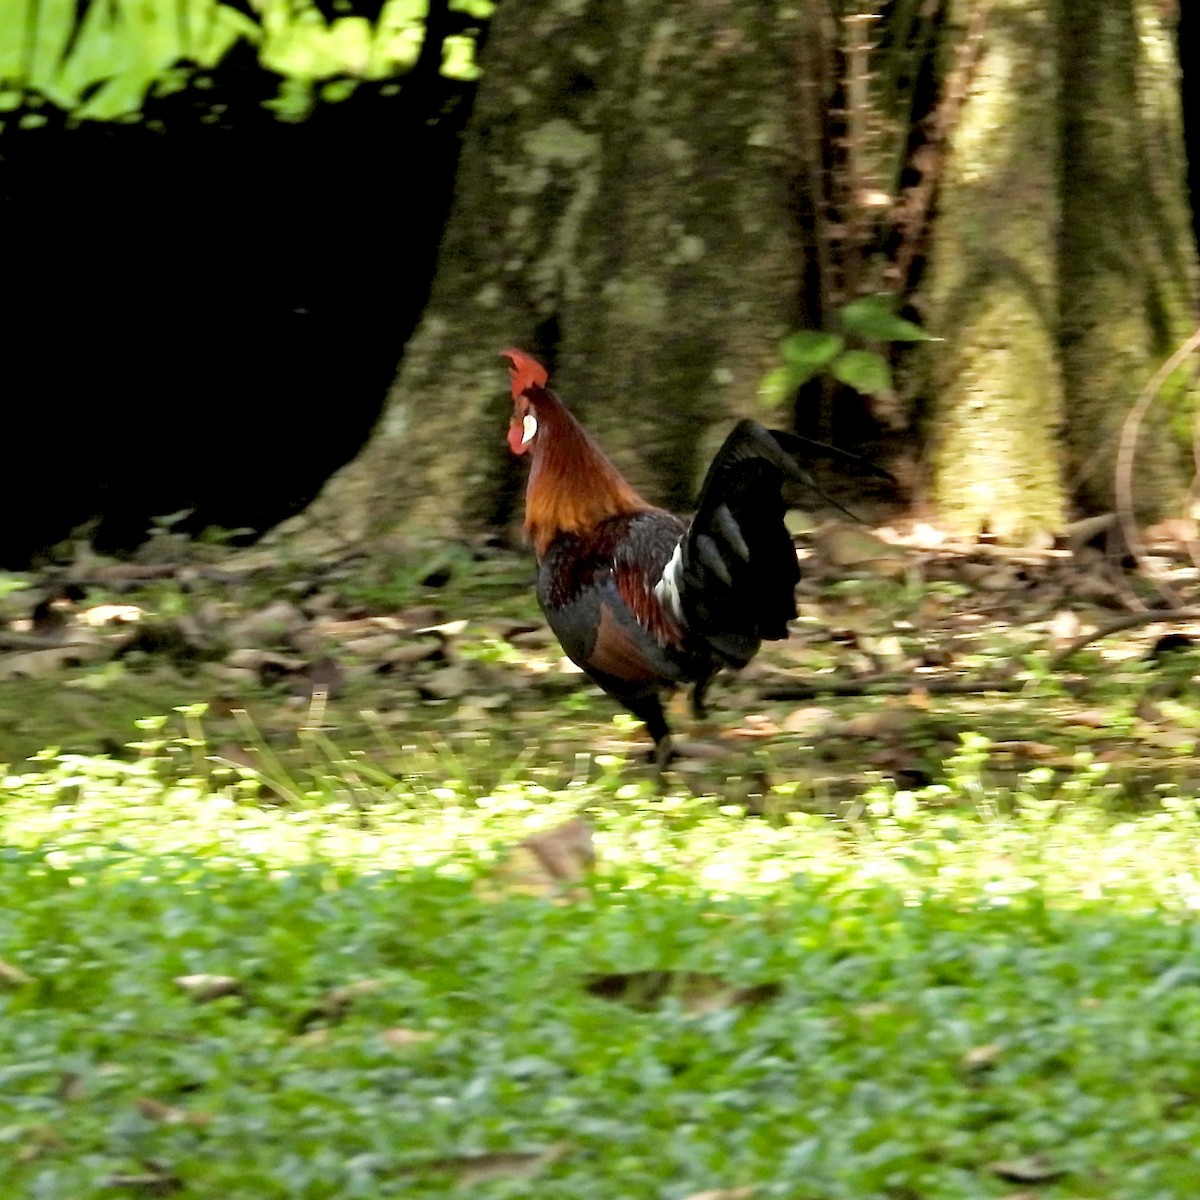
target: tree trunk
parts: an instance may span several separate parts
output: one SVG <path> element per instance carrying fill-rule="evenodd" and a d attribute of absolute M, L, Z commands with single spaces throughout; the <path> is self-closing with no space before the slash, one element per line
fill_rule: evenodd
<path fill-rule="evenodd" d="M 1053 49 L 1056 32 L 1046 0 L 999 0 L 991 6 L 978 72 L 955 129 L 941 189 L 930 254 L 928 329 L 944 341 L 931 344 L 932 453 L 929 498 L 943 526 L 968 536 L 987 530 L 1007 540 L 1025 540 L 1061 526 L 1064 512 L 1058 437 L 1063 401 L 1057 341 L 1059 186 L 1059 127 L 1053 118 L 1060 91 Z"/>
<path fill-rule="evenodd" d="M 1113 462 L 1121 424 L 1145 382 L 1196 323 L 1196 267 L 1188 204 L 1176 41 L 1158 0 L 1063 0 L 1062 19 L 1064 160 L 1069 166 L 1063 181 L 1063 233 L 1061 245 L 1061 336 L 1070 469 L 1075 490 L 1088 508 L 1105 509 L 1113 504 Z M 1179 442 L 1171 436 L 1171 418 L 1179 409 L 1181 386 L 1176 383 L 1150 411 L 1139 441 L 1135 502 L 1143 516 L 1160 515 L 1180 498 L 1182 457 Z"/>
<path fill-rule="evenodd" d="M 798 20 L 787 0 L 749 5 L 726 0 L 508 0 L 497 6 L 430 301 L 372 438 L 356 460 L 335 475 L 307 512 L 280 530 L 302 543 L 355 541 L 394 532 L 434 537 L 509 518 L 516 506 L 520 475 L 504 444 L 510 402 L 498 350 L 513 343 L 545 358 L 556 387 L 648 498 L 676 507 L 690 505 L 699 474 L 732 416 L 756 412 L 758 382 L 794 318 L 803 260 L 788 203 L 792 162 L 787 145 L 789 55 Z M 403 236 L 402 226 L 378 236 Z"/>
<path fill-rule="evenodd" d="M 956 132 L 934 230 L 929 289 L 931 329 L 947 340 L 932 347 L 932 505 L 945 525 L 967 534 L 983 529 L 1018 540 L 1059 527 L 1068 495 L 1093 512 L 1113 506 L 1113 466 L 1120 427 L 1144 383 L 1195 324 L 1196 254 L 1187 200 L 1176 44 L 1165 7 L 1154 0 L 998 0 L 990 9 L 983 60 Z M 1141 436 L 1135 499 L 1142 516 L 1157 515 L 1182 496 L 1181 449 L 1170 428 L 1185 416 L 1185 381 L 1175 380 L 1152 411 Z"/>

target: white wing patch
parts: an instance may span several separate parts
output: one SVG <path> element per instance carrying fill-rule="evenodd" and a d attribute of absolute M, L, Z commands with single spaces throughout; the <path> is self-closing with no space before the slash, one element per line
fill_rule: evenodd
<path fill-rule="evenodd" d="M 682 611 L 680 599 L 680 583 L 683 566 L 682 559 L 684 537 L 681 537 L 675 548 L 671 557 L 664 569 L 662 576 L 653 589 L 654 595 L 675 620 L 682 621 Z"/>

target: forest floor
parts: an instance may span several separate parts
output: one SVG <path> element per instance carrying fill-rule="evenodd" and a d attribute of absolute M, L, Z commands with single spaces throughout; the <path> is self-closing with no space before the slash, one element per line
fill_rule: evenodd
<path fill-rule="evenodd" d="M 1178 1197 L 1200 1175 L 1200 941 L 1197 659 L 1183 615 L 1113 630 L 1142 584 L 1088 545 L 1036 552 L 938 545 L 831 525 L 805 539 L 801 613 L 792 637 L 713 690 L 713 716 L 701 727 L 673 709 L 681 754 L 661 781 L 646 762 L 643 731 L 564 661 L 533 603 L 529 559 L 482 543 L 399 558 L 296 564 L 265 550 L 228 554 L 161 533 L 133 563 L 102 562 L 83 548 L 69 564 L 0 580 L 0 909 L 0 1194 L 18 1196 L 374 1197 L 458 1194 L 684 1200 Z M 1195 568 L 1162 560 L 1182 591 Z"/>

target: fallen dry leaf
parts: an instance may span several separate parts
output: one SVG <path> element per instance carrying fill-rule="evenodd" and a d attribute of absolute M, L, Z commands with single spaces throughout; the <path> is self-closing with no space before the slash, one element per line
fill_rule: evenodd
<path fill-rule="evenodd" d="M 781 731 L 780 727 L 768 717 L 763 714 L 750 712 L 744 715 L 742 726 L 723 729 L 720 736 L 727 739 L 764 739 L 778 736 Z"/>
<path fill-rule="evenodd" d="M 810 735 L 826 732 L 836 719 L 833 709 L 819 706 L 808 706 L 793 710 L 783 721 L 780 727 L 784 732 L 802 735 Z"/>
<path fill-rule="evenodd" d="M 989 1164 L 987 1169 L 1000 1178 L 1009 1182 L 1038 1184 L 1052 1181 L 1062 1177 L 1066 1173 L 1063 1169 L 1052 1166 L 1044 1155 L 1032 1155 L 1018 1159 L 997 1161 Z"/>
<path fill-rule="evenodd" d="M 123 1188 L 142 1192 L 154 1196 L 168 1196 L 183 1188 L 183 1183 L 179 1176 L 165 1168 L 151 1167 L 142 1173 L 123 1173 L 111 1175 L 103 1181 L 106 1186 L 112 1188 Z"/>
<path fill-rule="evenodd" d="M 893 707 L 854 715 L 832 730 L 844 736 L 860 738 L 878 738 L 907 731 L 916 719 L 917 713 L 910 708 Z"/>
<path fill-rule="evenodd" d="M 213 1119 L 212 1114 L 192 1111 L 167 1104 L 149 1097 L 143 1097 L 135 1099 L 135 1105 L 140 1113 L 148 1119 L 167 1125 L 184 1125 L 200 1129 L 210 1124 Z"/>
<path fill-rule="evenodd" d="M 312 1012 L 320 1016 L 341 1016 L 354 1002 L 364 996 L 369 996 L 383 988 L 385 984 L 383 979 L 355 979 L 353 983 L 342 984 L 339 988 L 330 988 L 312 1007 Z"/>
<path fill-rule="evenodd" d="M 0 986 L 11 987 L 20 987 L 34 983 L 34 978 L 20 968 L 1 959 L 0 960 Z"/>
<path fill-rule="evenodd" d="M 576 882 L 584 877 L 595 866 L 595 856 L 592 826 L 586 818 L 579 816 L 551 829 L 527 837 L 519 844 L 532 852 L 549 875 L 559 881 Z"/>
<path fill-rule="evenodd" d="M 0 678 L 42 678 L 69 667 L 82 666 L 106 657 L 109 652 L 106 646 L 98 642 L 76 642 L 58 647 L 34 650 L 8 657 L 0 670 Z"/>
<path fill-rule="evenodd" d="M 339 662 L 331 656 L 323 656 L 309 664 L 292 679 L 290 686 L 294 694 L 309 697 L 321 695 L 327 698 L 334 698 L 340 693 L 345 681 L 345 674 Z"/>
<path fill-rule="evenodd" d="M 963 1054 L 960 1060 L 960 1067 L 965 1071 L 972 1073 L 980 1073 L 992 1068 L 996 1063 L 1003 1051 L 1001 1044 L 991 1043 L 974 1047 Z"/>
<path fill-rule="evenodd" d="M 400 1027 L 384 1029 L 380 1035 L 385 1044 L 393 1048 L 403 1048 L 435 1040 L 437 1033 L 427 1030 L 416 1030 Z"/>
<path fill-rule="evenodd" d="M 265 678 L 275 677 L 301 671 L 308 665 L 303 658 L 274 651 L 248 647 L 231 650 L 225 659 L 226 666 L 255 671 Z"/>
<path fill-rule="evenodd" d="M 396 644 L 395 634 L 385 631 L 381 632 L 377 631 L 366 635 L 348 639 L 343 644 L 344 648 L 351 653 L 367 657 L 376 658 L 391 650 Z"/>
<path fill-rule="evenodd" d="M 729 1007 L 752 1006 L 774 999 L 780 992 L 780 983 L 772 982 L 749 986 L 738 985 L 705 973 L 682 970 L 649 970 L 632 972 L 619 972 L 591 977 L 586 986 L 588 992 L 600 998 L 625 1004 L 638 1009 L 651 1009 L 669 997 L 677 999 L 684 1010 L 692 1015 L 703 1015 Z"/>
<path fill-rule="evenodd" d="M 242 985 L 236 977 L 225 975 L 205 973 L 198 973 L 176 977 L 173 982 L 195 1000 L 202 1003 L 241 993 Z"/>
<path fill-rule="evenodd" d="M 284 643 L 292 633 L 306 626 L 308 622 L 304 614 L 291 602 L 284 600 L 277 600 L 261 610 L 248 612 L 245 616 L 229 625 L 226 635 L 230 644 L 241 647 L 253 647 Z"/>
<path fill-rule="evenodd" d="M 889 577 L 905 572 L 912 556 L 906 548 L 884 541 L 868 531 L 846 524 L 830 522 L 817 531 L 813 538 L 814 545 L 825 561 L 833 567 L 856 567 Z"/>
<path fill-rule="evenodd" d="M 748 1200 L 755 1195 L 758 1190 L 757 1186 L 748 1186 L 744 1187 L 711 1189 L 691 1194 L 684 1200 Z"/>
<path fill-rule="evenodd" d="M 321 1026 L 296 1034 L 292 1039 L 293 1044 L 305 1047 L 323 1046 L 330 1043 L 333 1039 L 333 1031 L 328 1027 Z"/>
<path fill-rule="evenodd" d="M 997 741 L 992 744 L 992 751 L 998 755 L 1009 755 L 1043 761 L 1061 760 L 1061 765 L 1069 766 L 1072 761 L 1070 757 L 1057 747 L 1044 743 L 1032 741 Z"/>
<path fill-rule="evenodd" d="M 378 661 L 381 667 L 392 669 L 409 666 L 427 660 L 441 658 L 444 654 L 442 647 L 438 642 L 431 640 L 398 643 L 379 656 Z"/>
<path fill-rule="evenodd" d="M 414 631 L 418 634 L 433 634 L 448 640 L 458 636 L 464 632 L 468 626 L 468 621 L 464 619 L 456 619 L 450 621 L 418 628 Z"/>
<path fill-rule="evenodd" d="M 1071 712 L 1065 713 L 1062 718 L 1067 724 L 1094 729 L 1106 729 L 1111 723 L 1111 714 L 1108 710 L 1100 708 L 1082 709 Z"/>
<path fill-rule="evenodd" d="M 513 846 L 487 878 L 479 881 L 476 890 L 483 899 L 498 899 L 508 895 L 530 895 L 563 899 L 575 898 L 579 893 L 570 887 L 585 879 L 595 865 L 592 826 L 585 817 L 576 817 L 558 826 L 530 836 Z"/>
<path fill-rule="evenodd" d="M 499 1179 L 531 1179 L 547 1166 L 567 1155 L 573 1147 L 571 1143 L 563 1141 L 551 1145 L 540 1151 L 495 1152 L 444 1157 L 428 1161 L 413 1169 L 423 1172 L 445 1172 L 455 1174 L 460 1185 L 472 1185 Z"/>
<path fill-rule="evenodd" d="M 144 610 L 135 605 L 106 603 L 97 605 L 79 612 L 77 618 L 82 624 L 93 627 L 111 625 L 130 624 L 139 621 L 144 614 Z"/>
<path fill-rule="evenodd" d="M 53 1127 L 47 1124 L 28 1125 L 20 1131 L 21 1141 L 15 1152 L 17 1162 L 26 1163 L 34 1161 L 44 1154 L 61 1151 L 66 1146 L 63 1138 Z"/>
<path fill-rule="evenodd" d="M 1061 649 L 1079 637 L 1082 631 L 1082 622 L 1077 613 L 1069 609 L 1063 609 L 1058 611 L 1049 623 L 1050 645 L 1056 649 Z"/>
<path fill-rule="evenodd" d="M 410 607 L 394 615 L 394 619 L 398 622 L 401 628 L 407 631 L 416 632 L 433 627 L 443 619 L 443 611 L 435 605 L 424 604 Z"/>
<path fill-rule="evenodd" d="M 473 671 L 465 664 L 456 664 L 439 668 L 420 680 L 418 687 L 419 693 L 425 700 L 445 700 L 458 698 L 477 686 Z"/>

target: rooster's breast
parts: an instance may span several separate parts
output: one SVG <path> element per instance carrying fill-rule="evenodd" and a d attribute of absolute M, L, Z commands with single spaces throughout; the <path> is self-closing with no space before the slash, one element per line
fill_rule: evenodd
<path fill-rule="evenodd" d="M 663 609 L 653 591 L 685 527 L 677 518 L 656 511 L 608 520 L 586 535 L 562 535 L 549 548 L 538 568 L 538 597 L 550 625 L 569 658 L 606 687 L 615 682 L 672 685 L 694 677 L 695 667 L 686 648 L 686 634 Z"/>

